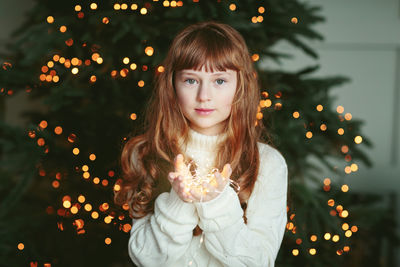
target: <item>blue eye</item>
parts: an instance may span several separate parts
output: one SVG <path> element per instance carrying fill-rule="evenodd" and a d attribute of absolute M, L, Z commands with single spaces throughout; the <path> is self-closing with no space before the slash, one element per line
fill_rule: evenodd
<path fill-rule="evenodd" d="M 187 83 L 191 85 L 195 84 L 196 82 L 196 80 L 194 79 L 187 79 L 186 78 L 185 83 Z"/>
<path fill-rule="evenodd" d="M 217 79 L 216 82 L 218 85 L 223 85 L 221 84 L 225 83 L 225 80 L 221 79 Z"/>

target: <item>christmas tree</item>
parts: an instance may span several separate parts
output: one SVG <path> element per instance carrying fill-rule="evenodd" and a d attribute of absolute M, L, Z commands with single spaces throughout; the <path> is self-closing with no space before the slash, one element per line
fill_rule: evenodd
<path fill-rule="evenodd" d="M 362 122 L 343 112 L 339 106 L 335 108 L 329 93 L 331 89 L 348 81 L 346 77 L 312 78 L 319 66 L 306 66 L 296 72 L 275 71 L 261 64 L 269 60 L 279 61 L 290 56 L 274 50 L 277 43 L 284 40 L 314 59 L 319 56 L 304 40 L 323 40 L 322 36 L 313 30 L 312 26 L 325 20 L 318 14 L 320 8 L 295 0 L 280 1 L 270 0 L 228 1 L 218 0 L 98 2 L 41 0 L 26 16 L 26 21 L 15 33 L 5 52 L 0 58 L 2 68 L 0 75 L 2 101 L 18 93 L 28 94 L 31 99 L 40 99 L 44 111 L 32 110 L 24 115 L 30 123 L 24 128 L 11 126 L 0 120 L 1 145 L 0 224 L 0 262 L 12 266 L 133 266 L 126 251 L 131 223 L 126 206 L 118 207 L 113 204 L 114 191 L 118 191 L 121 177 L 119 162 L 120 152 L 127 139 L 143 131 L 143 113 L 152 90 L 153 75 L 164 70 L 161 63 L 174 35 L 186 26 L 199 21 L 216 20 L 233 26 L 245 37 L 261 81 L 260 93 L 263 98 L 259 105 L 258 117 L 268 128 L 272 142 L 283 154 L 288 164 L 290 184 L 287 231 L 277 261 L 278 266 L 344 266 L 351 263 L 355 266 L 365 266 L 373 257 L 360 260 L 360 249 L 356 246 L 374 238 L 357 234 L 372 229 L 388 219 L 386 210 L 373 207 L 379 199 L 351 194 L 342 177 L 358 169 L 357 161 L 371 165 L 369 158 L 359 149 L 371 144 L 361 133 Z M 394 231 L 390 228 L 380 231 L 380 236 L 391 236 Z M 324 177 L 324 169 L 335 171 L 337 177 Z M 320 165 L 309 159 L 316 158 Z"/>

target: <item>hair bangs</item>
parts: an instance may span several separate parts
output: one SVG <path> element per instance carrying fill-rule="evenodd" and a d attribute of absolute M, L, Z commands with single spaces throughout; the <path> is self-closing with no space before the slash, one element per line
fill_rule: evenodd
<path fill-rule="evenodd" d="M 174 71 L 186 69 L 200 70 L 204 65 L 206 72 L 222 71 L 229 69 L 239 71 L 240 69 L 239 59 L 240 55 L 239 49 L 235 47 L 231 40 L 227 39 L 225 36 L 213 29 L 203 28 L 186 36 L 182 41 L 182 45 L 176 55 L 174 65 Z"/>

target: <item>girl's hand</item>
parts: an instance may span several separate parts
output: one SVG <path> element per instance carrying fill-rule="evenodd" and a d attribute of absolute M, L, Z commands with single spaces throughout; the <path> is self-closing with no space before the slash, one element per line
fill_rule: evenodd
<path fill-rule="evenodd" d="M 202 188 L 192 188 L 190 191 L 190 199 L 193 201 L 202 202 L 206 202 L 211 200 L 215 198 L 220 194 L 222 193 L 226 186 L 229 181 L 232 171 L 230 164 L 225 164 L 222 173 L 219 173 L 218 171 L 214 173 L 215 179 L 209 183 L 203 183 Z"/>
<path fill-rule="evenodd" d="M 168 176 L 168 180 L 169 180 L 171 184 L 173 189 L 182 200 L 186 202 L 193 202 L 193 200 L 189 192 L 189 190 L 186 186 L 183 180 L 183 175 L 187 175 L 188 169 L 186 165 L 183 160 L 183 155 L 179 154 L 178 154 L 174 160 L 174 164 L 175 172 L 170 172 Z"/>

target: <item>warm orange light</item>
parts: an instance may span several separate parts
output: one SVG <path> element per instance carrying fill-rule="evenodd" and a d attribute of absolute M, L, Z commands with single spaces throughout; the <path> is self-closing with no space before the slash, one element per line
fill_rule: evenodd
<path fill-rule="evenodd" d="M 343 106 L 339 105 L 339 107 L 338 105 L 336 111 L 339 113 L 343 113 L 344 111 L 344 110 Z"/>
<path fill-rule="evenodd" d="M 147 46 L 145 49 L 145 54 L 149 56 L 152 56 L 154 52 L 154 48 L 150 46 Z"/>
<path fill-rule="evenodd" d="M 120 10 L 121 7 L 120 4 L 116 3 L 115 5 L 114 3 L 114 10 Z"/>
<path fill-rule="evenodd" d="M 124 209 L 125 210 L 129 210 L 129 204 L 125 203 L 122 205 L 123 210 Z"/>
<path fill-rule="evenodd" d="M 252 60 L 255 62 L 259 60 L 259 58 L 260 58 L 258 54 L 253 54 L 252 56 Z"/>
<path fill-rule="evenodd" d="M 122 77 L 126 77 L 129 72 L 130 71 L 126 68 L 122 69 L 120 72 L 120 76 Z"/>
<path fill-rule="evenodd" d="M 341 152 L 344 153 L 348 153 L 349 149 L 347 145 L 343 145 L 341 148 Z"/>
<path fill-rule="evenodd" d="M 113 189 L 115 189 L 113 190 L 117 192 L 120 191 L 121 187 L 119 184 L 115 184 Z"/>
<path fill-rule="evenodd" d="M 87 211 L 91 211 L 92 209 L 92 205 L 88 203 L 86 205 L 85 203 L 84 209 Z"/>
<path fill-rule="evenodd" d="M 294 256 L 298 256 L 299 254 L 299 250 L 297 249 L 293 249 L 292 252 L 293 257 Z"/>
<path fill-rule="evenodd" d="M 311 131 L 309 131 L 306 133 L 306 137 L 309 139 L 311 139 L 313 135 Z"/>
<path fill-rule="evenodd" d="M 291 19 L 291 21 L 293 24 L 297 24 L 298 22 L 298 18 L 294 17 Z"/>
<path fill-rule="evenodd" d="M 134 113 L 133 112 L 130 116 L 131 121 L 132 120 L 136 120 L 137 119 L 137 115 Z"/>
<path fill-rule="evenodd" d="M 323 182 L 325 186 L 326 185 L 330 185 L 331 183 L 331 182 L 330 178 L 325 178 Z"/>
<path fill-rule="evenodd" d="M 317 111 L 321 112 L 323 110 L 323 106 L 320 104 L 316 106 Z"/>
<path fill-rule="evenodd" d="M 315 255 L 316 253 L 316 249 L 314 248 L 310 248 L 309 251 L 310 255 Z"/>
<path fill-rule="evenodd" d="M 130 60 L 128 57 L 124 57 L 126 58 L 123 58 L 123 63 L 125 64 L 129 64 Z"/>
<path fill-rule="evenodd" d="M 333 243 L 334 242 L 338 242 L 340 238 L 339 237 L 338 235 L 334 235 L 332 238 Z"/>
<path fill-rule="evenodd" d="M 312 242 L 316 242 L 317 240 L 317 236 L 315 235 L 311 235 L 310 239 Z"/>
<path fill-rule="evenodd" d="M 112 217 L 111 216 L 107 216 L 104 218 L 104 222 L 107 224 L 111 223 L 112 219 Z"/>
<path fill-rule="evenodd" d="M 342 229 L 345 231 L 349 229 L 349 227 L 348 223 L 343 223 L 342 225 Z"/>
<path fill-rule="evenodd" d="M 342 184 L 341 190 L 344 192 L 348 192 L 349 188 L 350 187 L 346 184 L 344 184 L 343 186 Z"/>
<path fill-rule="evenodd" d="M 262 14 L 265 12 L 265 8 L 262 6 L 261 5 L 258 9 L 258 11 L 261 15 Z"/>
<path fill-rule="evenodd" d="M 263 20 L 263 16 L 259 15 L 261 16 L 257 16 L 257 22 L 261 23 Z"/>
<path fill-rule="evenodd" d="M 84 179 L 89 179 L 90 177 L 90 173 L 86 171 L 85 171 L 82 176 L 83 176 Z"/>
<path fill-rule="evenodd" d="M 356 226 L 352 226 L 351 229 L 351 231 L 355 233 L 356 232 L 358 231 L 358 227 Z"/>
<path fill-rule="evenodd" d="M 128 7 L 129 6 L 125 3 L 123 3 L 122 5 L 121 3 L 121 8 L 122 10 L 126 10 Z"/>
<path fill-rule="evenodd" d="M 320 128 L 322 131 L 326 131 L 327 129 L 327 128 L 326 124 L 322 124 L 321 123 Z"/>
<path fill-rule="evenodd" d="M 91 216 L 93 219 L 97 219 L 99 217 L 99 213 L 95 211 L 94 210 L 91 214 Z"/>
<path fill-rule="evenodd" d="M 37 140 L 37 144 L 40 146 L 44 146 L 45 145 L 45 141 L 44 138 L 40 138 Z"/>
<path fill-rule="evenodd" d="M 72 206 L 70 210 L 72 214 L 74 214 L 78 213 L 79 210 L 78 209 L 76 206 Z"/>
<path fill-rule="evenodd" d="M 232 3 L 232 4 L 229 5 L 229 9 L 232 11 L 235 11 L 236 9 L 236 5 Z"/>
<path fill-rule="evenodd" d="M 69 200 L 65 200 L 64 202 L 63 200 L 63 207 L 68 209 L 69 208 L 71 207 L 71 202 Z"/>
<path fill-rule="evenodd" d="M 108 22 L 110 21 L 108 17 L 104 17 L 103 16 L 102 23 L 106 24 L 110 23 Z"/>
<path fill-rule="evenodd" d="M 329 233 L 325 233 L 324 235 L 324 239 L 327 240 L 329 240 L 331 238 L 331 234 Z"/>
<path fill-rule="evenodd" d="M 92 153 L 92 154 L 89 155 L 89 159 L 92 161 L 94 161 L 96 159 L 96 155 Z"/>
<path fill-rule="evenodd" d="M 83 195 L 79 195 L 78 198 L 78 202 L 83 203 L 84 203 L 86 199 L 85 198 Z"/>
<path fill-rule="evenodd" d="M 76 5 L 75 8 L 76 13 L 77 12 L 81 11 L 81 6 L 80 5 Z"/>
<path fill-rule="evenodd" d="M 24 244 L 23 243 L 19 243 L 17 246 L 19 250 L 23 250 L 24 248 Z"/>
<path fill-rule="evenodd" d="M 112 241 L 111 238 L 107 237 L 105 240 L 105 244 L 109 245 L 109 243 L 110 245 Z"/>
<path fill-rule="evenodd" d="M 53 188 L 58 188 L 60 184 L 57 180 L 54 180 L 52 183 Z"/>
<path fill-rule="evenodd" d="M 44 127 L 45 129 L 48 125 L 47 121 L 44 120 L 40 122 L 39 125 L 40 127 L 44 129 Z"/>
<path fill-rule="evenodd" d="M 128 224 L 124 224 L 122 228 L 124 232 L 129 232 L 131 229 L 131 225 L 127 223 Z"/>
<path fill-rule="evenodd" d="M 253 16 L 251 20 L 253 24 L 254 23 L 257 23 L 257 17 L 255 16 Z"/>
<path fill-rule="evenodd" d="M 329 199 L 327 203 L 328 203 L 328 205 L 332 207 L 333 205 L 334 207 L 335 201 L 333 199 Z"/>
<path fill-rule="evenodd" d="M 97 4 L 95 3 L 91 3 L 90 6 L 91 9 L 93 10 L 97 9 Z"/>
<path fill-rule="evenodd" d="M 351 230 L 347 230 L 345 233 L 345 236 L 349 238 L 350 237 L 352 236 L 352 231 Z"/>
<path fill-rule="evenodd" d="M 65 41 L 65 42 L 67 46 L 72 46 L 73 44 L 73 39 L 71 38 Z"/>
<path fill-rule="evenodd" d="M 354 140 L 356 144 L 360 144 L 362 141 L 362 137 L 360 136 L 356 136 L 354 139 Z"/>
<path fill-rule="evenodd" d="M 107 186 L 109 182 L 108 181 L 107 179 L 103 179 L 102 181 L 102 185 L 105 186 Z"/>
<path fill-rule="evenodd" d="M 101 56 L 97 53 L 93 53 L 91 57 L 93 61 L 97 61 L 97 59 Z"/>
<path fill-rule="evenodd" d="M 64 26 L 62 26 L 59 28 L 60 32 L 65 33 L 67 29 L 67 27 L 63 25 Z"/>
<path fill-rule="evenodd" d="M 140 13 L 143 15 L 147 14 L 147 9 L 143 7 L 142 9 L 141 7 Z"/>
<path fill-rule="evenodd" d="M 94 185 L 95 184 L 99 184 L 100 180 L 98 177 L 95 177 L 93 180 Z"/>
<path fill-rule="evenodd" d="M 346 113 L 344 117 L 345 117 L 346 120 L 351 120 L 352 118 L 352 117 L 351 113 Z"/>
<path fill-rule="evenodd" d="M 260 120 L 263 118 L 263 114 L 260 112 L 259 111 L 256 115 L 256 117 L 259 121 Z"/>
<path fill-rule="evenodd" d="M 344 218 L 348 217 L 349 214 L 347 210 L 343 210 L 340 214 L 341 217 Z"/>
<path fill-rule="evenodd" d="M 131 7 L 132 10 L 137 10 L 138 9 L 138 5 L 136 4 L 132 4 Z"/>
<path fill-rule="evenodd" d="M 160 73 L 164 72 L 165 69 L 164 66 L 159 66 L 157 69 L 158 72 Z"/>
<path fill-rule="evenodd" d="M 294 111 L 296 112 L 293 112 L 293 117 L 297 119 L 297 117 L 298 119 L 300 115 L 298 111 Z"/>
<path fill-rule="evenodd" d="M 140 87 L 144 87 L 144 83 L 145 84 L 143 80 L 140 80 L 138 83 L 139 88 Z"/>
<path fill-rule="evenodd" d="M 354 163 L 352 164 L 351 164 L 350 168 L 351 166 L 351 171 L 356 172 L 358 169 L 358 165 Z"/>
<path fill-rule="evenodd" d="M 98 57 L 96 61 L 98 64 L 102 64 L 103 62 L 103 58 L 99 57 L 99 59 Z"/>
<path fill-rule="evenodd" d="M 52 24 L 54 21 L 54 17 L 52 16 L 48 16 L 47 18 L 47 22 L 50 24 Z"/>
<path fill-rule="evenodd" d="M 343 135 L 344 133 L 344 129 L 343 128 L 339 128 L 337 131 L 339 135 Z"/>
<path fill-rule="evenodd" d="M 97 81 L 97 77 L 94 75 L 93 74 L 90 78 L 90 82 L 94 83 L 95 82 Z"/>
<path fill-rule="evenodd" d="M 74 148 L 72 152 L 73 152 L 74 155 L 78 155 L 79 153 L 79 149 L 78 148 Z"/>
<path fill-rule="evenodd" d="M 350 174 L 351 172 L 351 167 L 350 166 L 346 166 L 344 170 L 346 174 Z"/>

